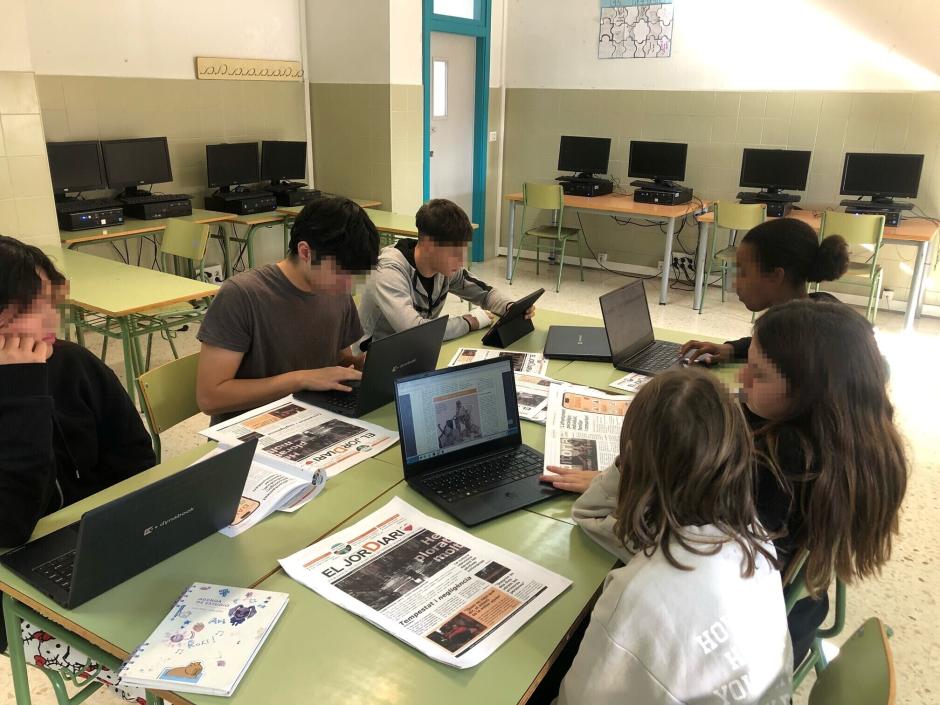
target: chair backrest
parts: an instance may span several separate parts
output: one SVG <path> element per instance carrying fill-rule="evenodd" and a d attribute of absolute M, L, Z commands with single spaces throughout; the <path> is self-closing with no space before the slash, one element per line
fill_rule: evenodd
<path fill-rule="evenodd" d="M 714 204 L 715 222 L 716 227 L 729 230 L 746 231 L 764 222 L 766 218 L 766 204 L 742 204 L 724 201 L 719 201 Z"/>
<path fill-rule="evenodd" d="M 196 399 L 196 382 L 199 353 L 195 353 L 163 365 L 139 376 L 138 381 L 145 415 L 152 432 L 157 435 L 200 412 Z"/>
<path fill-rule="evenodd" d="M 885 221 L 885 215 L 852 214 L 834 211 L 823 211 L 820 230 L 820 239 L 833 234 L 841 235 L 850 246 L 850 250 L 855 250 L 862 246 L 870 252 L 880 247 L 883 236 Z"/>
<path fill-rule="evenodd" d="M 563 210 L 564 202 L 564 198 L 562 186 L 558 184 L 534 183 L 523 183 L 523 203 L 526 208 L 530 208 L 546 210 Z"/>
<path fill-rule="evenodd" d="M 209 237 L 210 225 L 195 223 L 176 218 L 169 218 L 161 240 L 161 253 L 165 255 L 172 255 L 188 259 L 197 265 L 202 262 L 205 256 Z"/>
<path fill-rule="evenodd" d="M 842 646 L 839 653 L 818 676 L 809 696 L 809 705 L 891 705 L 895 704 L 896 688 L 894 666 L 886 628 L 879 619 L 871 617 Z"/>
<path fill-rule="evenodd" d="M 805 564 L 810 552 L 802 548 L 789 562 L 783 571 L 782 579 L 786 610 L 788 615 L 795 604 L 807 594 L 805 582 Z"/>

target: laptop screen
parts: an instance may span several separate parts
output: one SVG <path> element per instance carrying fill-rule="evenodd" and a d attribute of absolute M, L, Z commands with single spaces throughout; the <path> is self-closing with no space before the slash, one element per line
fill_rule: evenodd
<path fill-rule="evenodd" d="M 654 341 L 652 325 L 644 285 L 640 279 L 600 297 L 600 303 L 610 346 L 612 363 L 616 364 L 631 357 Z"/>
<path fill-rule="evenodd" d="M 505 446 L 507 441 L 520 437 L 518 411 L 511 358 L 497 358 L 479 363 L 454 367 L 396 381 L 396 403 L 398 411 L 400 439 L 406 467 L 433 460 L 436 467 L 461 460 L 463 456 L 474 456 L 488 451 L 488 446 Z"/>

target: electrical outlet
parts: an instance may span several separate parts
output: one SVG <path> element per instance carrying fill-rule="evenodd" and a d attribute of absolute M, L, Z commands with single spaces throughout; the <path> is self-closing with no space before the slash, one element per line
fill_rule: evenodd
<path fill-rule="evenodd" d="M 223 282 L 222 265 L 212 265 L 210 266 L 205 266 L 203 269 L 201 278 L 205 281 L 211 283 L 220 284 Z"/>
<path fill-rule="evenodd" d="M 602 265 L 606 265 L 608 260 L 608 253 L 604 252 L 600 252 L 597 259 L 598 263 Z"/>
<path fill-rule="evenodd" d="M 489 142 L 496 142 L 497 140 L 497 132 L 495 131 L 490 131 L 489 134 Z"/>
<path fill-rule="evenodd" d="M 894 291 L 891 289 L 884 289 L 882 292 L 882 305 L 890 309 L 893 303 L 894 297 Z"/>

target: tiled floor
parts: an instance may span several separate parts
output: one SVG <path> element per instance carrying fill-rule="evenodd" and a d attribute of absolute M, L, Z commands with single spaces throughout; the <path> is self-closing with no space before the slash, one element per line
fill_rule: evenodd
<path fill-rule="evenodd" d="M 940 525 L 937 521 L 937 509 L 940 504 L 940 439 L 935 402 L 940 398 L 940 320 L 928 318 L 918 321 L 915 333 L 901 333 L 902 314 L 881 312 L 878 319 L 879 340 L 892 369 L 892 392 L 898 412 L 898 420 L 909 445 L 913 469 L 893 558 L 879 578 L 849 588 L 846 630 L 835 642 L 840 644 L 867 616 L 878 615 L 895 630 L 892 645 L 898 677 L 898 701 L 907 705 L 933 705 L 940 700 L 940 612 L 935 588 L 940 582 Z M 657 306 L 658 279 L 646 283 L 654 326 L 728 338 L 748 334 L 752 317 L 732 296 L 722 305 L 718 292 L 710 290 L 703 315 L 691 310 L 691 293 L 672 288 L 669 306 Z M 575 267 L 566 272 L 561 294 L 554 293 L 554 271 L 545 271 L 536 279 L 533 263 L 522 262 L 512 290 L 524 294 L 540 286 L 548 290 L 537 305 L 541 308 L 600 317 L 597 297 L 627 281 L 624 277 L 594 270 L 586 272 L 586 282 L 578 282 Z M 207 418 L 201 415 L 164 434 L 163 447 L 166 458 L 200 443 L 194 432 L 207 425 Z M 474 266 L 474 274 L 487 281 L 504 287 L 505 260 L 501 258 Z M 47 681 L 40 673 L 30 668 L 34 705 L 47 705 L 55 702 Z M 7 659 L 0 659 L 0 705 L 14 703 Z M 179 348 L 183 354 L 199 349 L 192 332 L 180 334 Z M 120 376 L 123 370 L 119 347 L 111 345 L 108 362 Z M 88 703 L 116 703 L 120 700 L 104 692 L 91 697 Z M 169 359 L 168 346 L 157 343 L 156 365 Z M 805 703 L 812 678 L 807 680 L 794 702 Z M 448 304 L 448 311 L 465 312 L 466 305 L 454 300 Z"/>

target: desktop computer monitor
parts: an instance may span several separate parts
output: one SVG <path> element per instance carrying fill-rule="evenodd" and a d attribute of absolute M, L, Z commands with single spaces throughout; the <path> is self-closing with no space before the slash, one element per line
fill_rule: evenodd
<path fill-rule="evenodd" d="M 166 136 L 149 138 L 102 141 L 101 146 L 108 184 L 112 189 L 124 188 L 131 189 L 139 185 L 169 182 L 173 180 Z"/>
<path fill-rule="evenodd" d="M 859 196 L 870 196 L 877 201 L 889 201 L 894 197 L 916 198 L 925 155 L 919 154 L 853 153 L 846 153 L 845 158 L 840 193 L 844 195 Z"/>
<path fill-rule="evenodd" d="M 100 147 L 98 141 L 73 141 L 71 142 L 55 142 L 46 144 L 53 190 L 58 194 L 95 190 L 107 188 Z"/>
<path fill-rule="evenodd" d="M 683 143 L 652 142 L 646 141 L 631 141 L 630 145 L 628 169 L 628 176 L 632 178 L 643 178 L 652 179 L 658 182 L 683 181 L 685 177 L 685 172 L 687 153 L 687 144 Z"/>
<path fill-rule="evenodd" d="M 611 138 L 582 137 L 576 136 L 561 136 L 557 170 L 576 172 L 586 175 L 601 174 L 606 174 L 608 170 L 609 157 L 611 142 Z"/>
<path fill-rule="evenodd" d="M 256 142 L 206 145 L 206 155 L 208 184 L 210 188 L 227 188 L 233 185 L 257 183 L 259 179 L 258 158 L 258 146 Z"/>
<path fill-rule="evenodd" d="M 783 190 L 805 191 L 812 151 L 798 150 L 765 149 L 744 148 L 743 152 L 740 179 L 740 187 L 760 188 L 772 193 L 777 193 Z"/>
<path fill-rule="evenodd" d="M 306 179 L 306 142 L 300 141 L 263 141 L 261 156 L 261 179 L 275 183 L 285 180 Z"/>

